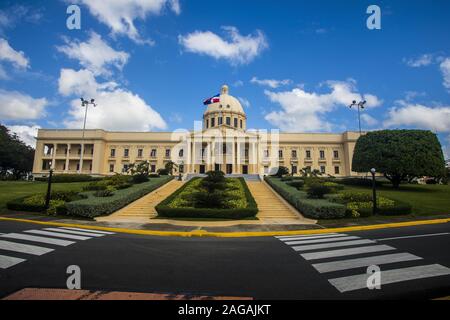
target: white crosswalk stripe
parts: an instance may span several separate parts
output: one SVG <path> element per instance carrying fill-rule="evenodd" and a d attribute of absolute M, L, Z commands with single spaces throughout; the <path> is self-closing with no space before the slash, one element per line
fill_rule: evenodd
<path fill-rule="evenodd" d="M 395 264 L 404 263 L 414 263 L 419 261 L 423 261 L 423 258 L 409 253 L 384 253 L 387 251 L 392 251 L 397 249 L 391 246 L 378 244 L 380 240 L 362 239 L 356 236 L 349 236 L 346 234 L 323 234 L 325 235 L 303 236 L 276 237 L 285 244 L 291 246 L 292 249 L 300 253 L 300 256 L 307 261 L 313 261 L 312 267 L 322 274 L 334 272 L 347 271 L 360 272 L 360 268 L 367 268 L 374 265 L 379 266 L 389 266 L 388 269 L 381 269 L 381 285 L 384 285 L 407 281 L 441 276 L 450 275 L 450 269 L 444 266 L 437 264 L 401 267 L 403 268 L 391 269 Z M 348 272 L 345 277 L 336 277 L 328 279 L 329 283 L 335 287 L 341 293 L 367 288 L 367 281 L 371 274 L 356 274 L 348 276 Z M 322 262 L 316 260 L 322 260 L 328 259 Z"/>
<path fill-rule="evenodd" d="M 1 236 L 0 237 L 5 238 L 13 239 L 26 240 L 34 242 L 38 242 L 57 245 L 58 246 L 67 246 L 72 244 L 76 242 L 66 240 L 56 239 L 46 237 L 34 236 L 25 234 L 11 233 L 10 234 L 6 234 Z"/>
<path fill-rule="evenodd" d="M 322 239 L 305 240 L 295 241 L 290 241 L 284 242 L 288 245 L 310 244 L 317 243 L 323 243 L 333 241 L 343 241 L 360 239 L 360 237 L 354 236 L 350 236 L 346 237 L 337 237 Z"/>
<path fill-rule="evenodd" d="M 450 275 L 450 269 L 438 264 L 431 265 L 426 265 L 404 268 L 383 271 L 381 275 L 381 286 L 388 284 L 401 282 L 411 280 L 421 279 L 446 275 Z M 368 274 L 359 274 L 351 276 L 332 279 L 328 281 L 341 292 L 345 292 L 367 288 L 367 282 Z"/>
<path fill-rule="evenodd" d="M 77 240 L 85 240 L 92 239 L 92 237 L 81 236 L 79 235 L 66 234 L 57 232 L 53 232 L 41 230 L 28 230 L 23 232 L 29 233 L 43 235 L 55 237 L 62 238 Z"/>
<path fill-rule="evenodd" d="M 10 267 L 25 261 L 27 260 L 24 259 L 13 257 L 8 256 L 0 255 L 0 269 L 6 269 Z"/>
<path fill-rule="evenodd" d="M 104 235 L 105 234 L 101 234 L 89 232 L 85 232 L 70 230 L 59 228 L 47 228 L 43 229 L 46 230 L 58 232 L 72 234 L 87 236 L 94 237 L 103 237 Z"/>
<path fill-rule="evenodd" d="M 9 254 L 19 253 L 40 256 L 55 250 L 56 249 L 39 246 L 35 244 L 26 244 L 22 242 L 43 243 L 54 246 L 65 247 L 76 243 L 76 239 L 82 241 L 114 234 L 113 232 L 100 231 L 88 229 L 62 227 L 60 228 L 46 228 L 43 230 L 38 229 L 28 230 L 5 234 L 0 232 L 0 237 L 11 241 L 0 240 L 0 250 L 9 251 L 7 255 L 5 255 L 0 251 L 0 269 L 7 269 L 18 264 L 26 261 L 27 259 L 11 256 Z M 13 240 L 19 240 L 20 242 L 13 242 Z"/>
<path fill-rule="evenodd" d="M 78 231 L 88 232 L 92 232 L 101 234 L 110 235 L 115 234 L 112 232 L 110 232 L 98 230 L 92 229 L 86 229 L 70 227 L 62 227 L 59 229 L 64 229 Z"/>
<path fill-rule="evenodd" d="M 407 253 L 394 253 L 396 254 L 391 254 L 375 256 L 369 257 L 335 261 L 315 264 L 312 265 L 318 272 L 322 273 L 338 271 L 357 268 L 364 267 L 368 267 L 372 265 L 381 265 L 395 263 L 400 262 L 417 260 L 421 260 L 423 258 Z"/>

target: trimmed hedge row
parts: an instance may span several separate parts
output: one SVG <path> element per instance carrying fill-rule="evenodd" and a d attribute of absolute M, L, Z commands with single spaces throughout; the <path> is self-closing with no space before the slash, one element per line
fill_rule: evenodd
<path fill-rule="evenodd" d="M 172 208 L 168 205 L 176 198 L 192 183 L 196 180 L 202 178 L 194 178 L 188 182 L 156 206 L 156 210 L 161 217 L 180 218 L 207 218 L 230 219 L 242 219 L 255 216 L 258 212 L 257 204 L 250 191 L 244 179 L 245 178 L 238 178 L 243 187 L 247 203 L 247 208 L 231 209 L 222 209 L 200 208 Z"/>
<path fill-rule="evenodd" d="M 300 191 L 293 187 L 286 184 L 279 179 L 271 177 L 265 177 L 265 181 L 278 193 L 287 201 L 306 217 L 316 219 L 330 219 L 343 218 L 346 212 L 346 208 L 343 204 L 333 203 L 326 199 L 308 199 L 305 191 Z"/>
<path fill-rule="evenodd" d="M 345 185 L 356 186 L 363 186 L 372 187 L 373 182 L 372 179 L 362 178 L 357 177 L 353 178 L 335 178 L 334 182 Z M 376 180 L 375 182 L 377 187 L 381 187 L 384 183 L 380 180 Z"/>
<path fill-rule="evenodd" d="M 14 211 L 18 211 L 37 212 L 43 212 L 46 210 L 45 205 L 41 205 L 31 204 L 24 203 L 24 200 L 29 197 L 31 196 L 29 195 L 23 197 L 11 200 L 12 201 L 7 202 L 7 209 Z"/>
<path fill-rule="evenodd" d="M 104 179 L 101 177 L 94 177 L 90 175 L 82 174 L 58 174 L 52 176 L 52 182 L 55 183 L 66 183 L 79 182 L 98 181 Z M 47 182 L 48 181 L 48 177 L 37 177 L 36 176 L 35 181 L 43 182 Z"/>
<path fill-rule="evenodd" d="M 130 203 L 155 190 L 173 179 L 172 175 L 159 178 L 153 178 L 148 182 L 131 186 L 131 187 L 124 189 L 115 191 L 113 196 L 107 197 L 94 197 L 92 192 L 90 193 L 83 193 L 89 197 L 86 199 L 66 203 L 64 207 L 57 213 L 91 218 L 110 214 L 122 208 Z"/>
<path fill-rule="evenodd" d="M 396 200 L 394 200 L 396 204 L 392 207 L 385 207 L 377 208 L 377 209 L 376 215 L 391 216 L 406 215 L 411 214 L 412 210 L 412 206 L 410 204 Z M 361 216 L 371 216 L 372 214 L 372 208 L 363 208 L 359 209 Z"/>

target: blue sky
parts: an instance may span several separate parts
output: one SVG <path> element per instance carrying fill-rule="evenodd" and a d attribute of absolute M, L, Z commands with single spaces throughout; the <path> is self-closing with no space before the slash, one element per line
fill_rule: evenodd
<path fill-rule="evenodd" d="M 355 99 L 367 99 L 368 108 L 363 112 L 363 129 L 370 130 L 385 128 L 418 128 L 432 130 L 438 134 L 446 154 L 450 158 L 450 18 L 450 1 L 306 1 L 232 0 L 224 1 L 180 0 L 116 0 L 114 6 L 105 1 L 84 0 L 62 1 L 6 1 L 0 3 L 0 120 L 31 144 L 37 128 L 81 128 L 83 114 L 78 101 L 80 96 L 97 98 L 98 107 L 90 112 L 88 127 L 115 130 L 170 130 L 193 127 L 193 121 L 200 120 L 204 109 L 202 100 L 218 93 L 222 84 L 229 84 L 231 94 L 241 99 L 248 117 L 248 128 L 279 128 L 284 131 L 315 132 L 339 132 L 358 129 L 356 112 L 345 106 Z M 81 30 L 69 30 L 66 26 L 68 4 L 78 4 L 81 10 Z M 376 3 L 381 9 L 381 30 L 370 30 L 366 27 L 367 7 Z"/>

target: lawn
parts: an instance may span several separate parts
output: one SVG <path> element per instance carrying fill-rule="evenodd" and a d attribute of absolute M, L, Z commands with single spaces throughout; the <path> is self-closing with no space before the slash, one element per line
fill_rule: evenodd
<path fill-rule="evenodd" d="M 47 189 L 47 183 L 43 182 L 36 182 L 14 181 L 0 181 L 0 212 L 6 210 L 6 203 L 11 200 L 29 195 L 32 195 L 38 193 L 46 193 Z M 81 191 L 83 186 L 87 185 L 90 182 L 77 182 L 75 183 L 58 183 L 52 184 L 52 190 L 59 191 L 68 191 L 77 190 Z"/>
<path fill-rule="evenodd" d="M 413 206 L 412 214 L 418 216 L 450 214 L 450 185 L 401 185 L 399 189 L 395 189 L 388 185 L 377 188 L 377 194 L 389 198 L 409 203 Z M 345 190 L 360 191 L 371 193 L 373 191 L 368 187 L 345 186 Z"/>

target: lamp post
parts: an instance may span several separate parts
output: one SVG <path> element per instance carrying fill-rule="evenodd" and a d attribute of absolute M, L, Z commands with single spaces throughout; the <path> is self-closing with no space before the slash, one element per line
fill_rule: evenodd
<path fill-rule="evenodd" d="M 373 167 L 370 171 L 372 175 L 372 179 L 373 203 L 373 215 L 375 215 L 377 210 L 377 204 L 376 187 L 376 179 L 375 177 L 376 173 L 376 169 L 374 168 Z"/>
<path fill-rule="evenodd" d="M 96 99 L 91 99 L 90 101 L 83 99 L 85 98 L 80 98 L 81 100 L 81 107 L 85 107 L 86 108 L 85 111 L 84 122 L 83 127 L 81 145 L 80 155 L 79 168 L 78 173 L 81 174 L 82 172 L 83 165 L 84 145 L 85 131 L 87 116 L 88 111 L 88 107 L 90 104 L 94 106 L 92 107 L 96 107 L 95 100 Z"/>
<path fill-rule="evenodd" d="M 354 100 L 350 106 L 348 107 L 350 108 L 357 107 L 358 113 L 359 130 L 360 136 L 362 132 L 361 127 L 360 110 L 365 108 L 366 101 L 361 101 L 358 103 Z"/>
<path fill-rule="evenodd" d="M 51 167 L 49 171 L 48 184 L 46 198 L 45 204 L 45 208 L 48 209 L 50 204 L 51 192 L 52 177 L 53 173 L 53 169 Z"/>

